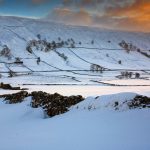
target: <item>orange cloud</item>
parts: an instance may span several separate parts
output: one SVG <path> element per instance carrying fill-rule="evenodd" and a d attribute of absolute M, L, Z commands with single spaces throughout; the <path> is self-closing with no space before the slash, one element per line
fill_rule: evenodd
<path fill-rule="evenodd" d="M 65 8 L 58 8 L 54 10 L 52 14 L 49 14 L 51 15 L 47 17 L 49 18 L 56 21 L 56 20 L 60 22 L 63 22 L 67 24 L 76 25 L 90 25 L 92 20 L 91 21 L 91 17 L 88 12 L 87 13 L 84 9 L 80 9 L 82 10 L 75 12 L 77 11 L 72 11 L 71 9 Z"/>
<path fill-rule="evenodd" d="M 132 31 L 139 31 L 150 32 L 150 0 L 109 0 L 109 4 L 107 0 L 63 0 L 63 7 L 55 9 L 51 15 L 49 15 L 49 18 L 55 21 L 73 25 L 86 25 L 100 27 L 105 27 L 113 29 L 118 29 Z"/>
<path fill-rule="evenodd" d="M 126 29 L 137 30 L 146 31 L 150 31 L 150 1 L 148 0 L 135 0 L 135 2 L 131 5 L 124 7 L 112 8 L 108 8 L 105 15 L 106 15 L 107 18 L 108 16 L 114 18 L 120 18 L 120 20 L 118 19 L 118 21 L 119 25 L 120 25 Z"/>

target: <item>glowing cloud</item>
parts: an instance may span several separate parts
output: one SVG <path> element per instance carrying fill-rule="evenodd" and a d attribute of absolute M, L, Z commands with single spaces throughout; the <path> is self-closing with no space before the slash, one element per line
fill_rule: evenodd
<path fill-rule="evenodd" d="M 127 1 L 121 0 L 109 0 L 109 2 L 106 0 L 64 0 L 63 2 L 63 6 L 54 10 L 52 13 L 51 17 L 49 14 L 49 18 L 52 18 L 55 20 L 69 24 L 82 25 L 87 25 L 101 27 L 105 27 L 115 29 L 127 30 L 132 31 L 139 31 L 150 32 L 150 0 L 125 0 Z"/>

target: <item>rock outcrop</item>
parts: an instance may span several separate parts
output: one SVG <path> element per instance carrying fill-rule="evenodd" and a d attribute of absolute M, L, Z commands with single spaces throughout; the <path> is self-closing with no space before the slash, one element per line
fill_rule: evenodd
<path fill-rule="evenodd" d="M 19 87 L 13 87 L 9 84 L 5 84 L 2 82 L 0 83 L 0 87 L 1 89 L 12 90 L 21 90 L 21 88 Z"/>
<path fill-rule="evenodd" d="M 69 107 L 71 107 L 71 106 L 76 104 L 80 102 L 85 99 L 83 97 L 79 95 L 77 96 L 63 96 L 57 93 L 53 94 L 49 94 L 44 92 L 39 91 L 41 92 L 33 92 L 31 93 L 32 99 L 31 105 L 33 108 L 42 107 L 44 109 L 48 116 L 52 117 L 53 116 L 61 114 L 67 112 Z"/>
<path fill-rule="evenodd" d="M 150 108 L 150 97 L 139 95 L 137 95 L 134 99 L 127 103 L 130 109 L 135 108 Z"/>
<path fill-rule="evenodd" d="M 23 91 L 13 94 L 0 95 L 0 98 L 4 98 L 5 101 L 9 104 L 22 103 L 20 102 L 24 101 L 24 98 L 28 97 L 28 92 L 26 91 Z"/>
<path fill-rule="evenodd" d="M 53 94 L 49 94 L 45 92 L 40 91 L 36 92 L 29 93 L 25 91 L 23 91 L 13 94 L 4 95 L 0 96 L 0 98 L 4 98 L 5 101 L 10 104 L 17 103 L 21 103 L 27 97 L 31 97 L 31 107 L 35 108 L 42 107 L 47 115 L 50 117 L 64 113 L 68 111 L 70 107 L 84 100 L 85 99 L 81 96 L 80 95 L 76 96 L 63 96 L 57 93 Z"/>
<path fill-rule="evenodd" d="M 124 102 L 119 103 L 119 101 L 115 101 L 113 105 L 113 106 L 115 109 L 116 110 L 121 110 L 124 106 L 124 108 L 133 109 L 139 108 L 137 109 L 146 108 L 150 108 L 150 97 L 140 95 L 136 95 L 133 99 L 124 101 Z"/>

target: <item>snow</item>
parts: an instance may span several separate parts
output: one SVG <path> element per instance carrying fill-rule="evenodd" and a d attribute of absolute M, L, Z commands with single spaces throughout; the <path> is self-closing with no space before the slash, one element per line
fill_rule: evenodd
<path fill-rule="evenodd" d="M 123 71 L 131 69 L 132 70 L 149 70 L 150 62 L 149 58 L 146 57 L 139 53 L 135 51 L 130 52 L 129 54 L 118 45 L 124 39 L 127 43 L 131 43 L 142 50 L 146 50 L 147 53 L 149 53 L 149 46 L 150 34 L 142 33 L 127 32 L 115 31 L 98 28 L 80 27 L 64 25 L 56 23 L 48 22 L 41 20 L 27 19 L 23 18 L 11 17 L 0 17 L 0 51 L 3 45 L 7 45 L 11 50 L 13 56 L 11 60 L 7 60 L 6 58 L 0 56 L 0 71 L 8 71 L 8 69 L 12 69 L 13 71 L 20 72 L 17 83 L 16 82 L 16 78 L 9 79 L 6 81 L 5 78 L 1 78 L 2 82 L 5 82 L 13 84 L 19 84 L 28 82 L 30 84 L 34 84 L 38 82 L 47 83 L 60 83 L 60 77 L 66 76 L 61 83 L 65 84 L 72 83 L 78 84 L 79 83 L 73 79 L 79 80 L 80 84 L 93 84 L 92 80 L 96 81 L 107 80 L 116 80 L 116 77 L 121 74 L 121 70 L 115 71 L 106 71 L 102 74 L 94 72 L 89 71 L 77 72 L 79 71 L 70 71 L 72 70 L 90 70 L 91 63 L 94 63 L 109 69 L 123 69 Z M 76 43 L 76 48 L 65 48 L 65 47 L 56 49 L 57 52 L 63 54 L 68 58 L 66 61 L 58 55 L 55 51 L 43 52 L 34 48 L 34 54 L 27 53 L 26 46 L 30 40 L 37 40 L 37 34 L 40 34 L 42 39 L 45 39 L 49 42 L 55 41 L 58 42 L 58 37 L 65 41 L 69 38 L 73 38 Z M 19 57 L 23 61 L 24 65 L 20 66 L 9 64 L 15 62 L 15 57 Z M 143 71 L 137 71 L 141 73 L 141 78 L 150 79 L 150 74 Z M 37 65 L 37 57 L 41 57 L 41 62 Z M 33 75 L 24 75 L 24 72 L 29 72 Z M 48 72 L 34 72 L 31 71 L 50 71 Z M 8 76 L 7 72 L 6 74 L 2 73 L 4 77 Z M 90 43 L 94 39 L 94 44 Z M 121 59 L 121 64 L 117 63 Z M 83 43 L 80 46 L 79 42 Z M 21 73 L 23 76 L 19 77 Z M 43 76 L 47 76 L 44 79 Z M 64 70 L 69 70 L 69 72 Z"/>
<path fill-rule="evenodd" d="M 149 85 L 150 87 L 150 80 L 136 79 L 125 79 L 127 80 L 123 79 L 125 80 L 116 80 L 104 81 L 104 83 L 112 84 L 123 85 L 130 85 L 128 86 L 133 85 L 147 85 L 148 86 Z"/>
<path fill-rule="evenodd" d="M 100 96 L 97 100 L 93 101 L 94 97 L 89 97 L 84 101 L 80 103 L 78 109 L 72 109 L 68 112 L 64 114 L 50 118 L 44 119 L 42 110 L 40 108 L 34 109 L 29 106 L 30 98 L 24 102 L 17 104 L 4 104 L 4 102 L 0 101 L 0 123 L 1 121 L 0 130 L 0 149 L 5 150 L 20 150 L 18 149 L 28 150 L 33 149 L 40 150 L 42 149 L 47 150 L 51 149 L 56 150 L 62 149 L 83 150 L 83 149 L 90 150 L 92 149 L 97 150 L 101 149 L 106 150 L 114 150 L 118 149 L 127 150 L 134 150 L 132 149 L 140 150 L 150 150 L 150 145 L 149 141 L 150 137 L 149 131 L 150 131 L 150 109 L 140 109 L 121 111 L 116 111 L 108 109 L 100 109 L 106 104 L 113 101 L 114 99 L 121 100 L 129 99 L 133 97 L 137 93 L 122 93 L 113 95 Z M 80 109 L 80 106 L 88 107 L 89 100 L 98 106 L 102 106 L 94 110 Z"/>
<path fill-rule="evenodd" d="M 145 95 L 150 96 L 150 88 L 145 86 L 135 87 L 137 86 L 129 87 L 121 87 L 107 86 L 89 85 L 82 85 L 84 86 L 78 85 L 74 85 L 76 86 L 69 85 L 49 86 L 39 85 L 41 86 L 34 85 L 36 86 L 31 85 L 33 86 L 26 85 L 28 86 L 20 86 L 23 88 L 29 88 L 29 91 L 36 91 L 34 90 L 40 91 L 44 91 L 48 93 L 53 93 L 57 92 L 63 95 L 69 96 L 72 95 L 77 95 L 79 94 L 84 96 L 85 97 L 91 96 L 95 96 L 111 94 L 122 92 L 132 92 L 140 94 L 144 94 Z"/>
<path fill-rule="evenodd" d="M 28 88 L 27 92 L 38 91 L 44 91 L 52 94 L 56 92 L 66 96 L 75 95 L 83 95 L 86 99 L 80 103 L 70 108 L 69 112 L 52 118 L 45 118 L 42 108 L 34 109 L 30 107 L 31 98 L 29 97 L 23 102 L 19 104 L 7 104 L 0 98 L 0 150 L 51 150 L 101 150 L 150 150 L 150 109 L 138 109 L 130 110 L 122 103 L 127 100 L 131 100 L 135 95 L 140 94 L 150 97 L 150 73 L 149 69 L 150 63 L 150 59 L 135 51 L 128 53 L 117 44 L 123 40 L 134 45 L 142 50 L 147 50 L 147 54 L 150 47 L 150 34 L 115 31 L 97 28 L 69 26 L 40 20 L 29 19 L 14 17 L 5 17 L 0 16 L 0 52 L 5 44 L 11 49 L 12 59 L 9 60 L 0 55 L 0 59 L 0 82 L 6 83 L 23 88 Z M 34 50 L 34 54 L 31 54 L 26 51 L 26 47 L 29 40 L 37 39 L 37 34 L 41 34 L 41 38 L 50 42 L 54 40 L 58 42 L 58 36 L 65 40 L 72 37 L 75 41 L 78 48 L 61 48 L 46 53 L 39 50 Z M 87 71 L 71 71 L 74 70 L 89 70 L 92 63 L 94 63 L 109 69 L 121 69 L 114 71 L 104 71 L 103 74 L 97 72 Z M 132 73 L 140 72 L 140 79 L 135 79 L 134 76 L 130 79 L 119 79 L 120 72 L 133 69 Z M 7 72 L 11 70 L 18 72 L 18 76 L 9 79 Z M 19 91 L 5 90 L 0 89 L 0 95 L 14 93 Z M 119 101 L 120 110 L 116 111 L 112 107 L 115 101 Z M 14 64 L 15 57 L 19 57 L 24 64 Z M 66 61 L 57 54 L 62 53 L 68 57 Z M 37 57 L 40 57 L 41 62 L 37 65 Z M 111 86 L 108 84 L 116 84 L 122 86 Z M 93 39 L 95 44 L 90 44 Z M 117 62 L 121 60 L 121 65 Z M 77 43 L 82 42 L 82 45 Z"/>
<path fill-rule="evenodd" d="M 43 91 L 51 94 L 56 93 L 56 92 L 66 96 L 77 95 L 81 95 L 85 97 L 92 96 L 106 95 L 111 94 L 122 92 L 131 92 L 141 94 L 148 96 L 150 96 L 150 90 L 149 86 L 131 86 L 127 87 L 121 86 L 107 86 L 89 85 L 49 85 L 51 86 L 43 85 L 24 85 L 20 87 L 22 88 L 26 88 L 28 92 L 37 91 Z M 18 91 L 4 90 L 0 89 L 0 94 L 4 94 L 15 93 Z"/>

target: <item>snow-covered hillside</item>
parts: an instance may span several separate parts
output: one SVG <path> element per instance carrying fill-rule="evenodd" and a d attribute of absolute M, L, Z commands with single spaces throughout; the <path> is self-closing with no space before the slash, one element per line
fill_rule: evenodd
<path fill-rule="evenodd" d="M 52 118 L 44 118 L 43 111 L 41 108 L 31 108 L 30 104 L 31 100 L 31 97 L 26 98 L 24 102 L 16 104 L 6 104 L 1 97 L 0 102 L 0 149 L 5 150 L 18 150 L 22 149 L 25 150 L 29 150 L 33 149 L 40 150 L 42 149 L 47 150 L 51 149 L 56 150 L 62 149 L 63 150 L 67 149 L 78 150 L 92 150 L 90 149 L 97 150 L 101 149 L 106 150 L 134 150 L 132 149 L 141 150 L 150 150 L 150 141 L 149 143 L 150 135 L 149 133 L 150 129 L 150 109 L 148 108 L 141 109 L 137 108 L 131 110 L 127 107 L 126 102 L 132 100 L 136 95 L 136 93 L 118 93 L 120 94 L 102 95 L 95 97 L 89 97 L 84 100 L 70 109 L 70 111 L 62 115 L 59 115 Z M 118 107 L 122 109 L 114 109 L 114 103 L 116 106 L 116 100 L 119 104 Z"/>
<path fill-rule="evenodd" d="M 0 16 L 0 150 L 61 150 L 149 150 L 150 148 L 150 91 L 150 33 L 139 33 L 116 31 L 106 29 L 64 25 L 41 20 L 13 17 Z"/>
<path fill-rule="evenodd" d="M 0 56 L 0 67 L 1 81 L 9 83 L 14 83 L 19 84 L 23 83 L 28 84 L 46 83 L 53 84 L 97 84 L 98 81 L 122 78 L 121 72 L 127 71 L 132 72 L 131 80 L 135 78 L 137 72 L 140 73 L 140 78 L 142 81 L 146 79 L 147 81 L 146 85 L 149 85 L 149 74 L 150 58 L 142 54 L 146 52 L 149 57 L 150 51 L 150 34 L 146 33 L 136 33 L 116 31 L 96 28 L 83 27 L 69 26 L 45 21 L 13 17 L 4 17 L 0 16 L 0 53 L 7 49 L 7 51 Z M 42 42 L 52 43 L 52 41 L 59 43 L 64 42 L 64 45 L 55 49 L 48 50 L 47 52 L 41 50 L 44 44 Z M 33 41 L 41 44 L 34 46 L 32 44 L 32 54 L 27 50 L 27 46 Z M 119 46 L 122 41 L 126 42 L 130 48 L 130 52 L 127 51 L 125 47 Z M 92 71 L 91 67 L 98 67 L 99 71 Z M 22 63 L 15 63 L 17 56 Z M 6 78 L 9 76 L 14 76 L 11 78 Z M 70 46 L 71 41 L 74 45 Z"/>

